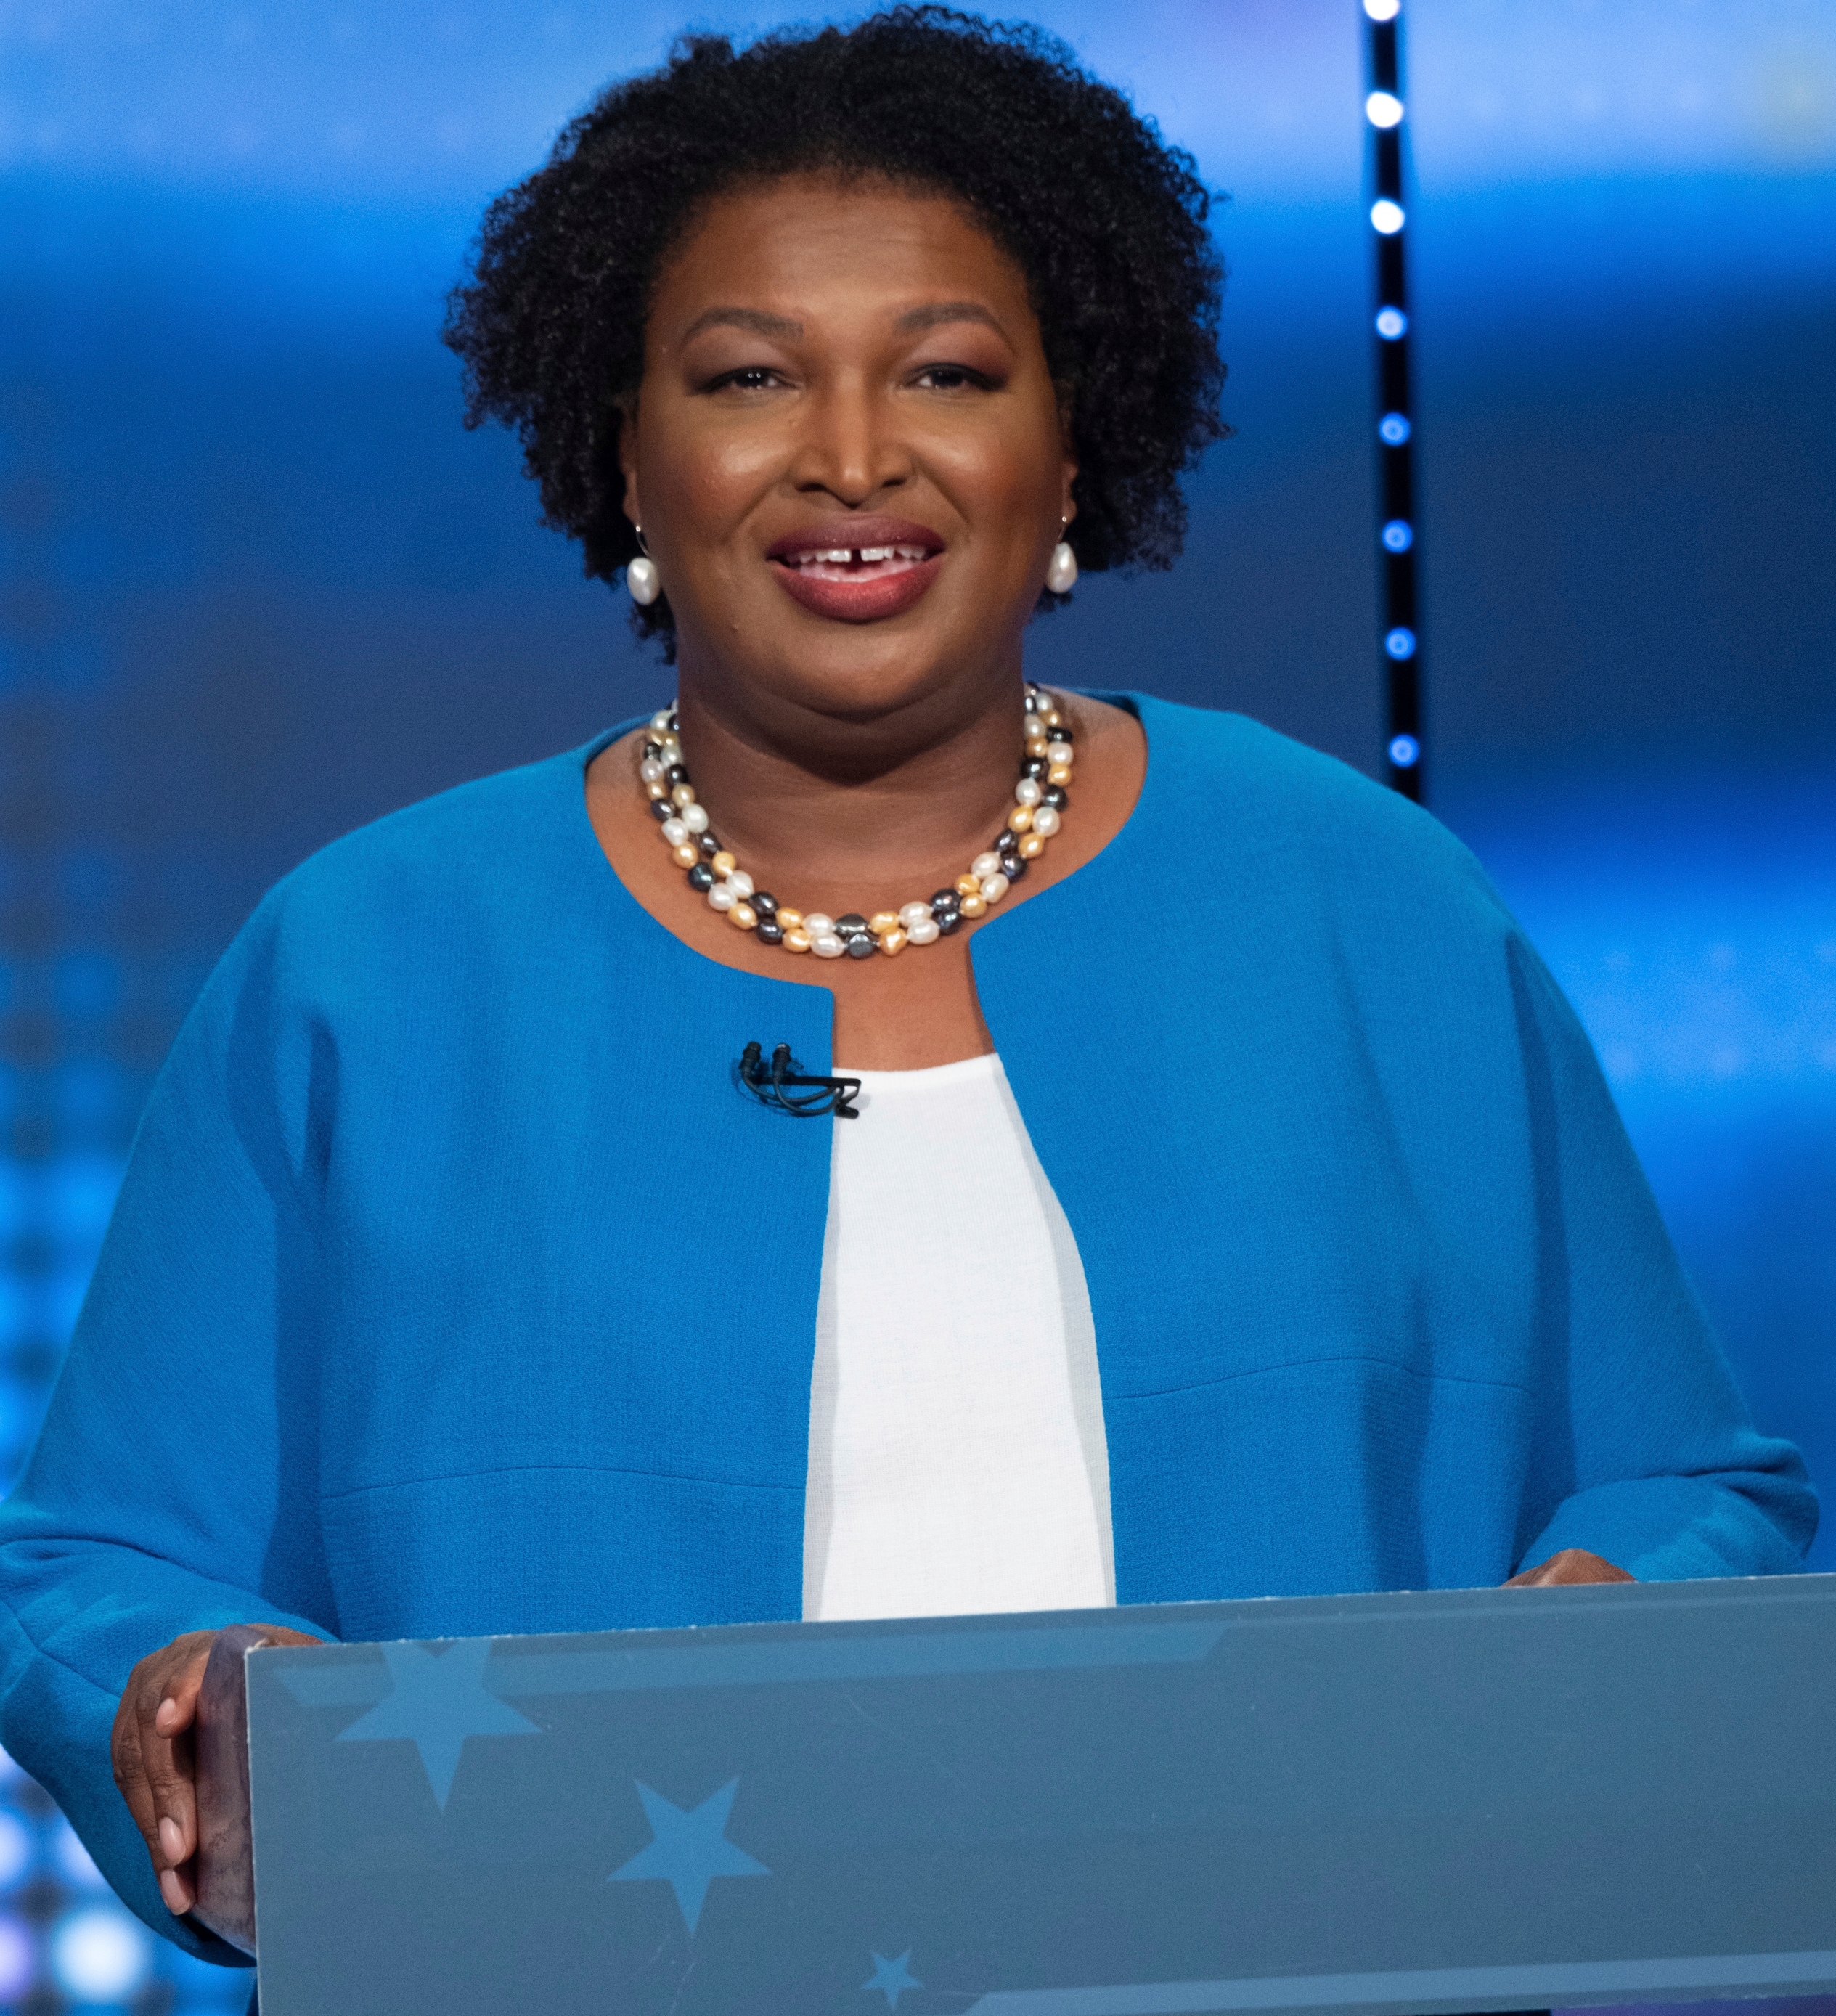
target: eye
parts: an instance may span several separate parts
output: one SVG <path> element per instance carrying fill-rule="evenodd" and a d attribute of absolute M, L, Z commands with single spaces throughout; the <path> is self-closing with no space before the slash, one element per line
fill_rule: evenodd
<path fill-rule="evenodd" d="M 759 392 L 774 389 L 784 382 L 776 371 L 765 366 L 745 367 L 722 374 L 709 381 L 703 389 L 709 392 L 731 389 L 742 392 Z"/>
<path fill-rule="evenodd" d="M 922 388 L 947 392 L 992 389 L 992 381 L 985 374 L 963 365 L 952 364 L 941 364 L 923 368 L 913 381 Z"/>

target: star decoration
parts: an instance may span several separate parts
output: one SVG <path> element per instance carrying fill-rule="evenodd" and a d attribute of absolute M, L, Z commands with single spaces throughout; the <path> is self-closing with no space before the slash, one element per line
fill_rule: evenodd
<path fill-rule="evenodd" d="M 461 1640 L 441 1655 L 413 1642 L 387 1644 L 383 1651 L 394 1687 L 388 1697 L 340 1734 L 340 1741 L 367 1741 L 404 1738 L 415 1742 L 437 1805 L 444 1812 L 464 1744 L 471 1735 L 542 1733 L 542 1729 L 486 1689 L 483 1676 L 490 1640 Z"/>
<path fill-rule="evenodd" d="M 923 1984 L 912 1975 L 908 1967 L 913 1949 L 909 1948 L 903 1954 L 891 1960 L 876 1952 L 870 1953 L 876 1969 L 872 1978 L 862 1985 L 863 1990 L 884 1992 L 890 2011 L 896 2011 L 899 1997 L 909 1989 L 920 1989 Z"/>
<path fill-rule="evenodd" d="M 696 1931 L 709 1884 L 715 1877 L 769 1875 L 770 1870 L 724 1837 L 738 1781 L 736 1777 L 693 1809 L 681 1809 L 640 1781 L 635 1784 L 654 1836 L 652 1843 L 613 1873 L 610 1881 L 662 1880 L 670 1883 L 690 1935 Z"/>

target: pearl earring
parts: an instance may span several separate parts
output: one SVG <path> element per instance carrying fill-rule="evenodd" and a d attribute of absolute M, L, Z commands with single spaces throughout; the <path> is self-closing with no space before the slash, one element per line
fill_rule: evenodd
<path fill-rule="evenodd" d="M 640 556 L 630 560 L 626 569 L 626 586 L 633 601 L 641 606 L 649 606 L 657 600 L 661 591 L 659 572 L 644 543 L 641 524 L 634 527 L 641 550 Z"/>
<path fill-rule="evenodd" d="M 1055 547 L 1049 563 L 1046 585 L 1051 592 L 1059 595 L 1068 594 L 1078 578 L 1078 567 L 1075 554 L 1069 543 L 1061 539 Z"/>

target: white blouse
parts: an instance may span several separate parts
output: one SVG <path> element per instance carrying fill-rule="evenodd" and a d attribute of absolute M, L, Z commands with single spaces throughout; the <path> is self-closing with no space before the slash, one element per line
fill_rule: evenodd
<path fill-rule="evenodd" d="M 991 1055 L 920 1071 L 863 1072 L 859 1118 L 834 1121 L 831 1187 L 818 1318 L 807 1482 L 803 1615 L 813 1620 L 1089 1607 L 1114 1602 L 1107 1461 L 1092 1314 L 1082 1267 L 1069 1226 L 1032 1149 L 998 1057 Z"/>

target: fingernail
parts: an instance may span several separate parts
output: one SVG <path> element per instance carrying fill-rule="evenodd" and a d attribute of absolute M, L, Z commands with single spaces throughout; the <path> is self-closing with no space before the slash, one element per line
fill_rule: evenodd
<path fill-rule="evenodd" d="M 189 1909 L 191 1901 L 186 1888 L 174 1870 L 167 1870 L 159 1873 L 159 1885 L 162 1897 L 169 1910 L 175 1915 L 182 1915 Z"/>
<path fill-rule="evenodd" d="M 161 1846 L 169 1861 L 176 1863 L 184 1859 L 184 1833 L 176 1820 L 169 1816 L 160 1819 L 158 1830 Z"/>
<path fill-rule="evenodd" d="M 178 1706 L 175 1700 L 171 1697 L 165 1697 L 160 1703 L 156 1714 L 156 1726 L 162 1729 L 167 1726 L 170 1719 L 178 1715 Z"/>

